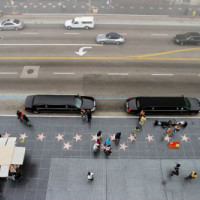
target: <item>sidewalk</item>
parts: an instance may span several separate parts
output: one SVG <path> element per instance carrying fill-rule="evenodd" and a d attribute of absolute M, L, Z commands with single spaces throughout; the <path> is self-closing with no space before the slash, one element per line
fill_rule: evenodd
<path fill-rule="evenodd" d="M 136 15 L 114 15 L 110 14 L 112 15 L 93 15 L 95 19 L 95 23 L 98 24 L 111 24 L 132 25 L 156 25 L 177 26 L 200 26 L 200 18 L 198 17 L 187 17 L 179 18 L 166 16 L 160 15 L 162 16 Z M 43 15 L 39 14 L 27 14 L 22 15 L 1 15 L 0 20 L 2 20 L 10 18 L 15 18 L 23 20 L 26 24 L 64 24 L 65 20 L 75 18 L 73 17 L 82 16 L 84 15 L 73 14 L 75 15 L 69 14 L 64 14 L 60 15 L 56 14 L 50 14 L 52 15 L 46 14 Z"/>

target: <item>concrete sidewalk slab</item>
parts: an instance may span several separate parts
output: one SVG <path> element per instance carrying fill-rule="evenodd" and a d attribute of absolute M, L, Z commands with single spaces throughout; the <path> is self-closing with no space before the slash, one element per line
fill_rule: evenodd
<path fill-rule="evenodd" d="M 178 200 L 199 199 L 200 197 L 198 190 L 200 183 L 199 179 L 189 181 L 185 181 L 184 178 L 190 174 L 192 169 L 198 173 L 200 170 L 200 160 L 176 160 L 158 159 L 154 160 L 142 159 L 136 159 L 132 160 L 128 159 L 118 160 L 110 160 L 100 159 L 96 160 L 86 159 L 72 159 L 74 158 L 60 159 L 56 158 L 51 160 L 50 172 L 46 200 L 51 200 L 55 199 L 60 200 L 80 200 L 84 199 L 119 200 L 126 199 L 139 200 L 170 200 L 174 199 Z M 175 162 L 181 163 L 180 176 L 168 177 L 175 164 Z M 87 174 L 88 170 L 94 172 L 94 179 L 91 183 L 87 181 Z"/>

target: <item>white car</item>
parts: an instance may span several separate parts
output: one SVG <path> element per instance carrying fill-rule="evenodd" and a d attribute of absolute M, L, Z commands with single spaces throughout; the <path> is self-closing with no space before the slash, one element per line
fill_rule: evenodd
<path fill-rule="evenodd" d="M 21 21 L 17 19 L 8 19 L 4 21 L 0 24 L 0 28 L 1 32 L 3 30 L 20 30 L 24 28 L 24 23 Z"/>

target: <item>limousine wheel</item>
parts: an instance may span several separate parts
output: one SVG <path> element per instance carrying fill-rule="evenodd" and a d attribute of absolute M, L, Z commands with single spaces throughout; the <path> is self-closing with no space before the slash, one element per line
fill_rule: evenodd
<path fill-rule="evenodd" d="M 87 30 L 90 28 L 87 26 L 84 28 Z"/>
<path fill-rule="evenodd" d="M 72 28 L 69 26 L 66 28 L 69 30 Z"/>

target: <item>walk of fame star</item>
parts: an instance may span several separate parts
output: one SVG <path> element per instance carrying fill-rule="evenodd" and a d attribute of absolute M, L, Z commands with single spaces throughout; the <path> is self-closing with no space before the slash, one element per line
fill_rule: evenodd
<path fill-rule="evenodd" d="M 115 134 L 114 134 L 110 136 L 110 140 L 113 141 L 115 140 Z"/>
<path fill-rule="evenodd" d="M 187 134 L 182 135 L 184 136 L 180 136 L 182 137 L 182 141 L 188 142 L 189 138 L 185 135 Z"/>
<path fill-rule="evenodd" d="M 169 141 L 167 142 L 171 141 L 169 140 L 173 138 L 169 137 L 169 135 L 167 135 L 164 137 L 164 141 Z"/>
<path fill-rule="evenodd" d="M 63 140 L 64 135 L 59 134 L 55 137 L 57 140 L 58 141 Z"/>
<path fill-rule="evenodd" d="M 8 134 L 7 132 L 2 136 L 5 138 L 10 138 L 8 137 L 12 134 Z"/>
<path fill-rule="evenodd" d="M 75 142 L 80 141 L 83 139 L 81 139 L 82 135 L 75 134 L 77 135 L 73 138 L 77 141 Z"/>
<path fill-rule="evenodd" d="M 120 149 L 123 149 L 125 151 L 128 146 L 125 145 L 125 143 L 121 144 L 120 145 Z"/>
<path fill-rule="evenodd" d="M 131 142 L 136 141 L 136 137 L 131 134 L 130 135 L 128 138 Z"/>
<path fill-rule="evenodd" d="M 148 137 L 144 138 L 148 140 L 148 142 L 154 141 L 153 137 L 155 136 L 150 136 L 148 133 Z"/>
<path fill-rule="evenodd" d="M 40 140 L 41 141 L 45 138 L 44 133 L 40 133 L 42 134 L 38 134 L 37 140 Z"/>
<path fill-rule="evenodd" d="M 71 146 L 69 143 L 69 142 L 65 143 L 64 142 L 64 147 L 62 148 L 69 150 L 69 149 Z"/>
<path fill-rule="evenodd" d="M 18 139 L 25 140 L 26 137 L 28 137 L 25 132 L 24 134 L 20 134 L 20 138 Z"/>
<path fill-rule="evenodd" d="M 98 138 L 96 134 L 95 135 L 91 135 L 92 139 L 91 140 L 96 142 Z"/>

